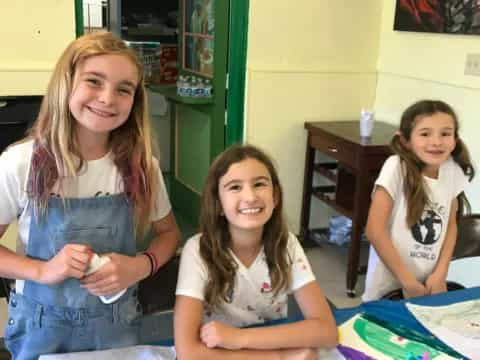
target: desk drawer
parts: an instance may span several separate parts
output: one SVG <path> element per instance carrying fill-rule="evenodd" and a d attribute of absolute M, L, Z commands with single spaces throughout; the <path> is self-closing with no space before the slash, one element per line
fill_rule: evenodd
<path fill-rule="evenodd" d="M 327 136 L 325 134 L 320 136 L 316 135 L 311 135 L 310 140 L 310 146 L 318 150 L 350 167 L 356 169 L 358 151 L 356 150 L 354 145 L 336 138 Z"/>

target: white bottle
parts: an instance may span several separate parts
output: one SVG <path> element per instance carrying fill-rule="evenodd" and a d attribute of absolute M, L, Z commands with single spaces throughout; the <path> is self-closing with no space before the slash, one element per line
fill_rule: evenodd
<path fill-rule="evenodd" d="M 201 80 L 203 79 L 199 79 L 198 81 L 197 88 L 195 95 L 197 97 L 204 97 L 205 95 L 205 86 L 203 81 Z"/>
<path fill-rule="evenodd" d="M 185 90 L 183 96 L 191 96 L 192 91 L 192 87 L 191 78 L 188 76 L 186 76 L 185 79 Z"/>
<path fill-rule="evenodd" d="M 204 92 L 204 96 L 207 97 L 211 97 L 212 95 L 212 85 L 210 80 L 208 78 L 205 82 Z"/>
<path fill-rule="evenodd" d="M 198 96 L 197 95 L 198 87 L 198 82 L 197 78 L 193 77 L 192 78 L 190 85 L 191 90 L 189 96 L 194 97 Z"/>
<path fill-rule="evenodd" d="M 177 93 L 179 96 L 183 96 L 183 92 L 185 91 L 185 83 L 184 78 L 183 76 L 179 76 L 176 83 L 177 85 Z"/>

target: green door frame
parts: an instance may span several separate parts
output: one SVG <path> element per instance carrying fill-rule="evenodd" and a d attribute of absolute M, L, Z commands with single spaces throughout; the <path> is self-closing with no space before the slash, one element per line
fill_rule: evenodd
<path fill-rule="evenodd" d="M 75 20 L 76 36 L 78 37 L 83 35 L 84 34 L 84 30 L 83 23 L 84 25 L 83 10 L 83 0 L 75 0 Z"/>
<path fill-rule="evenodd" d="M 246 81 L 245 77 L 246 73 L 246 66 L 248 39 L 248 26 L 249 0 L 230 0 L 229 48 L 228 54 L 229 58 L 228 65 L 229 83 L 229 87 L 227 95 L 227 122 L 225 132 L 225 148 L 233 144 L 243 142 L 244 118 L 244 109 L 245 89 Z"/>

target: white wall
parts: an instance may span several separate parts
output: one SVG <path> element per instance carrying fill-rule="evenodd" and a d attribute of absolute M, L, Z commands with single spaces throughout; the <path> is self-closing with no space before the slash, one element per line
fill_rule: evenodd
<path fill-rule="evenodd" d="M 58 58 L 68 43 L 75 38 L 75 14 L 74 1 L 52 0 L 33 1 L 29 0 L 0 0 L 0 32 L 1 36 L 0 55 L 0 96 L 25 95 L 40 95 L 44 93 L 52 70 Z"/>
<path fill-rule="evenodd" d="M 400 115 L 405 108 L 417 100 L 424 98 L 432 98 L 444 100 L 453 106 L 458 113 L 461 128 L 460 135 L 467 145 L 471 153 L 474 164 L 478 170 L 480 155 L 480 143 L 477 137 L 480 133 L 478 123 L 478 119 L 480 112 L 480 77 L 463 75 L 467 53 L 480 53 L 480 36 L 474 36 L 401 32 L 393 31 L 393 25 L 395 2 L 390 0 L 383 0 L 383 8 L 378 67 L 378 82 L 376 90 L 375 103 L 378 118 L 385 120 L 394 124 L 398 124 Z M 466 191 L 474 211 L 480 212 L 480 176 L 477 176 Z"/>
<path fill-rule="evenodd" d="M 278 165 L 285 195 L 286 213 L 292 231 L 298 232 L 302 197 L 306 136 L 304 121 L 347 120 L 358 119 L 361 108 L 373 106 L 376 84 L 376 71 L 381 9 L 381 0 L 358 1 L 346 0 L 299 0 L 295 2 L 283 0 L 250 1 L 247 69 L 245 138 L 247 142 L 260 146 L 273 156 Z M 326 225 L 331 212 L 318 201 L 312 200 L 312 227 Z"/>

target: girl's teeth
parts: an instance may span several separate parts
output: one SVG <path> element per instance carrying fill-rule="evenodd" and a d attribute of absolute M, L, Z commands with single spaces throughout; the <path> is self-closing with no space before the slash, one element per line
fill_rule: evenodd
<path fill-rule="evenodd" d="M 257 213 L 261 210 L 259 208 L 255 208 L 253 209 L 244 209 L 239 212 L 244 213 L 250 214 Z"/>
<path fill-rule="evenodd" d="M 101 116 L 110 116 L 111 114 L 111 113 L 91 108 L 91 110 L 92 112 Z"/>

